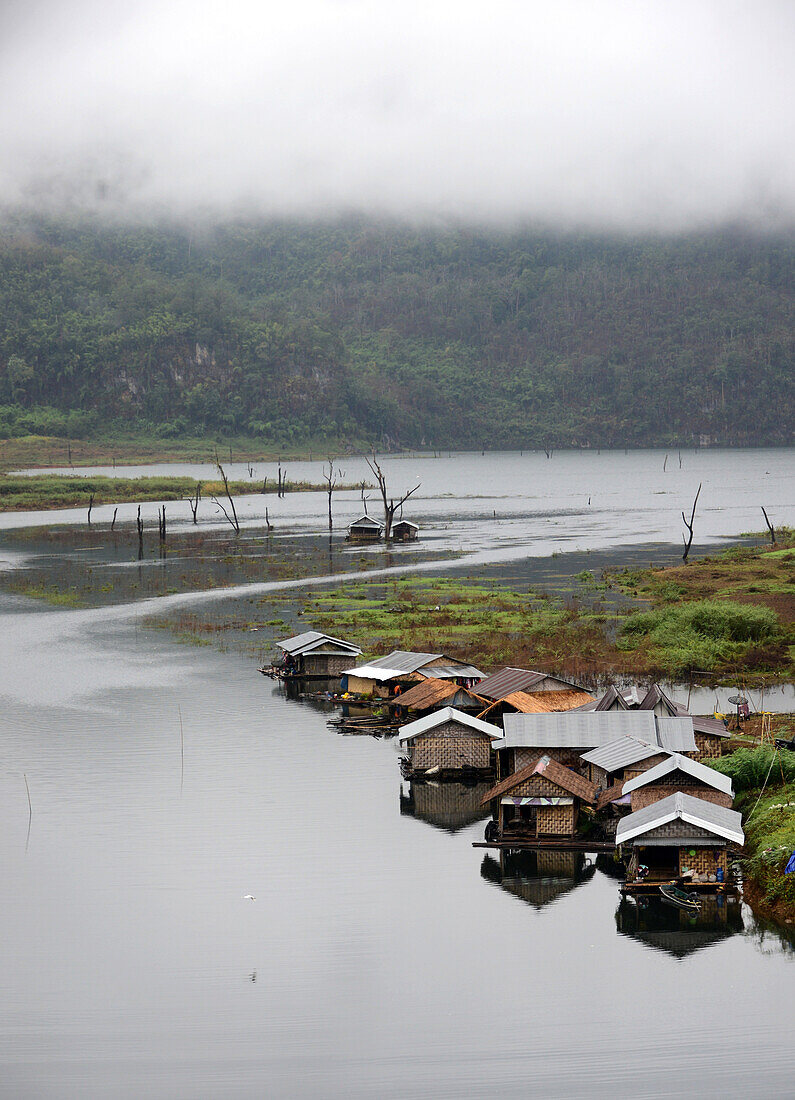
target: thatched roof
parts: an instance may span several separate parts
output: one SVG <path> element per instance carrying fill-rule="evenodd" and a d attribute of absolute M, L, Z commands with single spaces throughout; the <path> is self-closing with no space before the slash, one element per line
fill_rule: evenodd
<path fill-rule="evenodd" d="M 447 705 L 475 707 L 488 702 L 468 689 L 460 687 L 454 682 L 433 677 L 429 677 L 403 693 L 399 700 L 400 705 L 409 709 L 424 710 L 439 706 Z"/>
<path fill-rule="evenodd" d="M 492 703 L 481 713 L 481 717 L 485 716 L 488 712 L 507 705 L 515 712 L 524 713 L 541 713 L 562 712 L 578 708 L 593 701 L 593 697 L 588 693 L 581 690 L 574 689 L 570 690 L 534 692 L 515 691 Z"/>

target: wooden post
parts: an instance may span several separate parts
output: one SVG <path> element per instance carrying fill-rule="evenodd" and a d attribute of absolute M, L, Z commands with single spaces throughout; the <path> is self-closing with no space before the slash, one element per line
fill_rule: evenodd
<path fill-rule="evenodd" d="M 138 560 L 142 560 L 144 556 L 143 541 L 143 533 L 144 529 L 143 522 L 141 518 L 141 507 L 139 504 L 137 512 L 138 549 Z"/>

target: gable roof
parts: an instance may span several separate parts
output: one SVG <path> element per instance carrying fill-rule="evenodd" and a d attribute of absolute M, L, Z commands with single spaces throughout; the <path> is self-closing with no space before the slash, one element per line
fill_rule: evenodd
<path fill-rule="evenodd" d="M 392 523 L 392 530 L 400 526 L 407 526 L 412 528 L 415 530 L 419 530 L 419 525 L 407 519 L 400 519 Z"/>
<path fill-rule="evenodd" d="M 657 740 L 655 717 L 653 713 L 635 711 L 598 713 L 577 710 L 561 713 L 537 714 L 508 713 L 504 717 L 504 739 L 494 747 L 500 749 L 513 747 L 546 749 L 551 748 L 574 748 L 582 750 L 589 750 L 613 741 L 622 736 L 631 735 L 653 742 Z M 478 685 L 479 694 L 483 685 Z"/>
<path fill-rule="evenodd" d="M 581 756 L 582 761 L 601 768 L 610 773 L 657 755 L 664 751 L 660 746 L 640 738 L 630 737 L 620 737 Z"/>
<path fill-rule="evenodd" d="M 434 677 L 428 677 L 406 691 L 400 697 L 399 702 L 401 706 L 411 709 L 426 709 L 440 705 L 447 699 L 452 706 L 453 699 L 466 700 L 465 704 L 459 701 L 459 705 L 481 706 L 486 701 L 469 689 L 463 688 L 447 680 Z"/>
<path fill-rule="evenodd" d="M 484 805 L 496 798 L 502 796 L 534 775 L 541 775 L 558 786 L 586 802 L 591 803 L 596 801 L 598 789 L 596 785 L 565 766 L 547 756 L 541 756 L 530 764 L 502 780 L 484 795 L 480 805 Z"/>
<path fill-rule="evenodd" d="M 742 845 L 745 839 L 742 824 L 741 813 L 678 791 L 665 798 L 630 814 L 619 822 L 616 834 L 616 844 L 619 845 L 675 820 L 680 820 L 703 829 L 734 843 Z"/>
<path fill-rule="evenodd" d="M 363 650 L 359 646 L 317 631 L 311 630 L 275 643 L 277 646 L 291 655 L 299 655 L 310 652 L 324 644 L 331 644 L 337 647 L 343 653 L 354 657 L 361 654 Z"/>
<path fill-rule="evenodd" d="M 432 674 L 434 678 L 441 679 L 454 679 L 459 678 L 480 680 L 485 676 L 476 666 L 469 664 L 459 663 L 448 665 L 434 665 L 428 671 L 428 675 Z"/>
<path fill-rule="evenodd" d="M 657 683 L 651 685 L 646 694 L 638 705 L 638 709 L 643 710 L 652 710 L 658 703 L 662 703 L 671 717 L 677 716 L 678 710 L 678 706 L 663 690 Z"/>
<path fill-rule="evenodd" d="M 444 658 L 454 664 L 454 659 L 446 657 L 444 653 L 423 653 L 403 651 L 394 651 L 384 657 L 373 660 L 364 665 L 348 669 L 344 673 L 378 681 L 383 681 L 406 674 L 410 674 L 427 665 L 432 661 Z"/>
<path fill-rule="evenodd" d="M 691 776 L 698 781 L 717 790 L 733 796 L 733 785 L 730 777 L 723 774 L 714 769 L 682 755 L 673 753 L 664 761 L 625 783 L 624 788 L 625 793 L 629 793 L 642 787 L 659 781 L 667 775 L 678 770 Z"/>
<path fill-rule="evenodd" d="M 370 516 L 364 514 L 359 517 L 351 521 L 348 525 L 348 529 L 355 526 L 361 527 L 365 527 L 373 529 L 383 530 L 384 524 L 378 520 Z"/>
<path fill-rule="evenodd" d="M 488 712 L 501 705 L 507 703 L 517 711 L 521 713 L 541 713 L 562 712 L 581 708 L 582 704 L 592 699 L 588 693 L 575 690 L 547 691 L 531 693 L 527 692 L 513 692 L 503 698 L 490 703 L 481 716 L 485 717 Z"/>
<path fill-rule="evenodd" d="M 449 721 L 455 721 L 479 733 L 487 735 L 493 739 L 499 738 L 502 732 L 499 728 L 455 708 L 449 706 L 443 708 L 401 727 L 399 731 L 397 741 L 401 742 L 407 742 Z"/>
<path fill-rule="evenodd" d="M 485 678 L 479 686 L 480 693 L 493 700 L 505 698 L 508 694 L 519 691 L 529 691 L 544 680 L 550 678 L 568 684 L 572 688 L 577 689 L 577 685 L 572 684 L 560 677 L 541 672 L 510 667 L 506 667 Z"/>
<path fill-rule="evenodd" d="M 671 717 L 692 717 L 695 731 L 701 733 L 714 736 L 729 737 L 730 734 L 722 720 L 707 716 L 690 716 L 686 707 L 672 699 L 658 684 L 653 684 L 638 705 L 638 709 L 645 710 L 652 710 L 658 703 L 662 703 Z"/>

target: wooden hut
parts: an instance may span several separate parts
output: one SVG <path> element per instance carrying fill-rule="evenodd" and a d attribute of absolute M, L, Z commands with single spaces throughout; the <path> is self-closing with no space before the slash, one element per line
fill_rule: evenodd
<path fill-rule="evenodd" d="M 348 532 L 347 537 L 350 541 L 361 542 L 374 542 L 380 540 L 383 534 L 384 526 L 381 522 L 365 514 L 350 523 L 347 528 Z"/>
<path fill-rule="evenodd" d="M 407 755 L 407 775 L 425 774 L 430 770 L 442 776 L 469 773 L 492 773 L 491 743 L 503 735 L 500 729 L 471 715 L 448 706 L 401 727 L 398 736 L 398 743 Z"/>
<path fill-rule="evenodd" d="M 401 707 L 408 711 L 421 715 L 448 706 L 479 715 L 485 701 L 471 689 L 459 685 L 456 680 L 439 678 L 431 676 L 416 684 L 401 694 L 399 702 Z"/>
<path fill-rule="evenodd" d="M 594 699 L 589 693 L 572 689 L 531 692 L 513 692 L 501 699 L 489 703 L 480 715 L 484 720 L 497 721 L 506 713 L 543 713 L 562 712 L 579 708 Z"/>
<path fill-rule="evenodd" d="M 594 805 L 597 798 L 597 786 L 546 754 L 496 784 L 484 797 L 483 804 L 490 804 L 496 825 L 496 838 L 504 841 L 511 839 L 521 840 L 545 837 L 570 838 L 576 835 L 581 804 Z"/>
<path fill-rule="evenodd" d="M 464 683 L 474 683 L 483 678 L 483 673 L 473 666 L 440 653 L 423 653 L 403 651 L 394 651 L 388 655 L 363 665 L 346 669 L 343 673 L 342 689 L 354 694 L 373 695 L 382 698 L 395 697 L 417 683 L 430 677 Z"/>
<path fill-rule="evenodd" d="M 707 802 L 728 808 L 732 808 L 734 795 L 731 779 L 714 769 L 682 755 L 674 753 L 658 764 L 623 783 L 623 795 L 629 795 L 632 812 L 641 809 L 668 796 L 678 790 Z"/>
<path fill-rule="evenodd" d="M 542 672 L 510 667 L 506 667 L 482 680 L 479 686 L 479 693 L 493 701 L 502 699 L 514 692 L 529 692 L 581 690 L 578 686 L 561 678 Z"/>
<path fill-rule="evenodd" d="M 402 542 L 414 541 L 418 538 L 419 526 L 411 521 L 402 519 L 392 524 L 390 535 L 390 540 Z"/>
<path fill-rule="evenodd" d="M 743 846 L 744 838 L 740 813 L 676 790 L 668 796 L 630 814 L 618 823 L 616 841 L 627 866 L 627 885 L 642 881 L 644 886 L 668 882 L 682 877 L 695 883 L 718 884 L 727 881 L 727 846 Z M 648 869 L 641 880 L 637 870 L 642 866 Z"/>
<path fill-rule="evenodd" d="M 283 679 L 304 679 L 337 678 L 345 667 L 362 654 L 361 646 L 312 630 L 275 643 L 283 652 L 283 660 L 279 671 Z"/>

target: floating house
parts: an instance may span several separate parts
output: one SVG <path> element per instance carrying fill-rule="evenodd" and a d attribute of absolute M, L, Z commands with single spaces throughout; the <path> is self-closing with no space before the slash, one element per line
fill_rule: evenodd
<path fill-rule="evenodd" d="M 401 727 L 398 736 L 398 743 L 407 753 L 407 770 L 410 775 L 425 774 L 430 770 L 440 775 L 455 775 L 465 771 L 487 773 L 492 771 L 491 744 L 502 736 L 502 731 L 497 727 L 452 707 L 446 707 Z"/>
<path fill-rule="evenodd" d="M 588 693 L 575 689 L 542 691 L 529 693 L 517 691 L 509 694 L 503 698 L 490 703 L 481 713 L 480 717 L 492 721 L 498 721 L 505 713 L 542 713 L 563 712 L 580 708 L 583 704 L 594 699 Z"/>
<path fill-rule="evenodd" d="M 627 883 L 631 885 L 638 879 L 638 869 L 642 866 L 648 869 L 642 880 L 644 886 L 684 877 L 696 883 L 723 883 L 727 876 L 727 849 L 729 845 L 742 846 L 744 838 L 740 813 L 677 790 L 668 796 L 630 814 L 617 823 L 616 841 L 627 866 Z"/>
<path fill-rule="evenodd" d="M 449 706 L 478 715 L 483 708 L 485 700 L 471 689 L 460 686 L 455 680 L 428 677 L 401 694 L 400 699 L 400 707 L 419 715 Z"/>
<path fill-rule="evenodd" d="M 581 759 L 589 779 L 603 789 L 617 782 L 633 778 L 648 769 L 663 762 L 672 753 L 696 753 L 696 743 L 691 719 L 655 719 L 647 735 L 643 736 L 624 736 L 583 754 Z"/>
<path fill-rule="evenodd" d="M 483 798 L 483 805 L 490 804 L 497 831 L 490 830 L 490 838 L 496 840 L 528 840 L 542 837 L 571 838 L 576 834 L 581 804 L 595 805 L 598 790 L 594 784 L 549 756 L 544 755 L 497 783 Z"/>
<path fill-rule="evenodd" d="M 504 737 L 493 746 L 498 758 L 498 777 L 504 777 L 521 768 L 540 755 L 547 755 L 579 771 L 587 771 L 587 765 L 580 759 L 582 755 L 624 737 L 635 737 L 648 745 L 663 746 L 669 744 L 682 745 L 665 727 L 665 722 L 678 722 L 689 727 L 692 741 L 692 722 L 688 719 L 659 719 L 651 712 L 626 711 L 597 713 L 576 710 L 563 713 L 536 714 L 510 713 L 504 715 Z"/>
<path fill-rule="evenodd" d="M 384 526 L 381 522 L 365 514 L 352 521 L 348 526 L 348 536 L 349 541 L 364 542 L 372 542 L 380 540 L 383 534 Z"/>
<path fill-rule="evenodd" d="M 416 540 L 419 532 L 419 526 L 411 521 L 402 519 L 393 523 L 391 527 L 390 538 L 393 541 L 406 542 Z"/>
<path fill-rule="evenodd" d="M 541 672 L 510 667 L 506 667 L 482 680 L 478 687 L 479 694 L 493 701 L 501 700 L 516 692 L 536 693 L 546 691 L 558 691 L 581 690 L 577 685 L 557 677 Z"/>
<path fill-rule="evenodd" d="M 394 651 L 388 655 L 363 665 L 343 670 L 342 689 L 355 694 L 374 695 L 385 698 L 400 694 L 416 683 L 431 677 L 469 684 L 476 683 L 483 678 L 483 673 L 473 666 L 440 653 L 422 653 L 402 651 Z"/>
<path fill-rule="evenodd" d="M 731 779 L 712 768 L 679 754 L 674 753 L 658 764 L 623 783 L 623 794 L 630 796 L 631 811 L 639 810 L 678 791 L 726 808 L 732 808 L 734 793 Z"/>
<path fill-rule="evenodd" d="M 345 667 L 363 653 L 360 646 L 317 631 L 308 631 L 276 643 L 284 655 L 281 670 L 284 679 L 337 678 Z"/>

